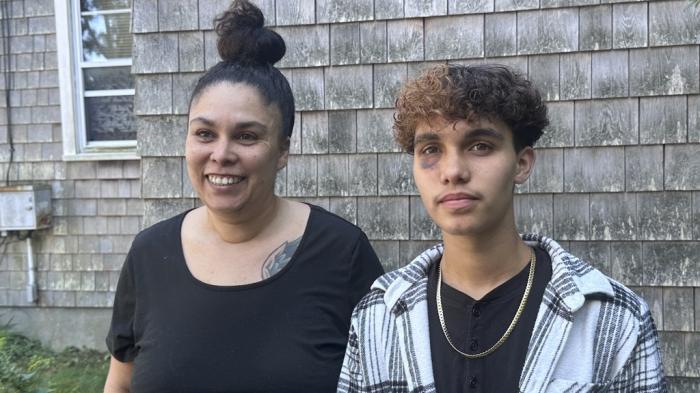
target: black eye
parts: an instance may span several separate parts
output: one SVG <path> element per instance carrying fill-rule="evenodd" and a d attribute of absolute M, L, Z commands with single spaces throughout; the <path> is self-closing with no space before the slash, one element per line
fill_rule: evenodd
<path fill-rule="evenodd" d="M 434 145 L 428 145 L 421 148 L 420 153 L 422 155 L 427 155 L 434 154 L 439 152 L 439 149 Z"/>

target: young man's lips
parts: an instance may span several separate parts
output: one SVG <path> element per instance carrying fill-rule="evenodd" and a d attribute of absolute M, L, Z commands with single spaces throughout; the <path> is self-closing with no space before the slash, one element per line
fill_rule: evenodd
<path fill-rule="evenodd" d="M 467 208 L 473 205 L 477 201 L 477 197 L 467 194 L 458 193 L 460 194 L 449 194 L 444 196 L 439 199 L 438 203 L 443 206 L 448 208 L 455 209 L 460 209 Z"/>

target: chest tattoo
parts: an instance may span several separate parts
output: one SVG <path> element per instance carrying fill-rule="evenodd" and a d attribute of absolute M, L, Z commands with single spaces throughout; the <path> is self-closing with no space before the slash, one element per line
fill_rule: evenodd
<path fill-rule="evenodd" d="M 280 271 L 291 259 L 301 240 L 301 236 L 293 241 L 286 241 L 272 251 L 265 260 L 262 265 L 262 269 L 261 273 L 262 279 L 268 278 Z"/>

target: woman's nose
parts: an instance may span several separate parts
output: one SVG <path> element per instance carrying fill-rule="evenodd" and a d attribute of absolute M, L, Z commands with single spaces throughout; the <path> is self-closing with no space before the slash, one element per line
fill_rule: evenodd
<path fill-rule="evenodd" d="M 236 154 L 233 150 L 231 142 L 222 138 L 222 139 L 218 141 L 212 146 L 213 150 L 212 150 L 210 155 L 210 159 L 222 165 L 230 163 L 235 162 L 236 158 Z"/>

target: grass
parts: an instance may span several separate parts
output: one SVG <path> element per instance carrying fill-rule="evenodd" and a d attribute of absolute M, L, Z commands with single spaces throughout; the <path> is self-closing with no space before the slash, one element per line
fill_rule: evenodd
<path fill-rule="evenodd" d="M 43 346 L 38 342 L 13 332 L 6 327 L 0 327 L 0 393 L 82 393 L 101 392 L 105 381 L 109 363 L 107 354 L 93 350 L 86 349 L 68 348 L 60 352 L 55 352 Z"/>

